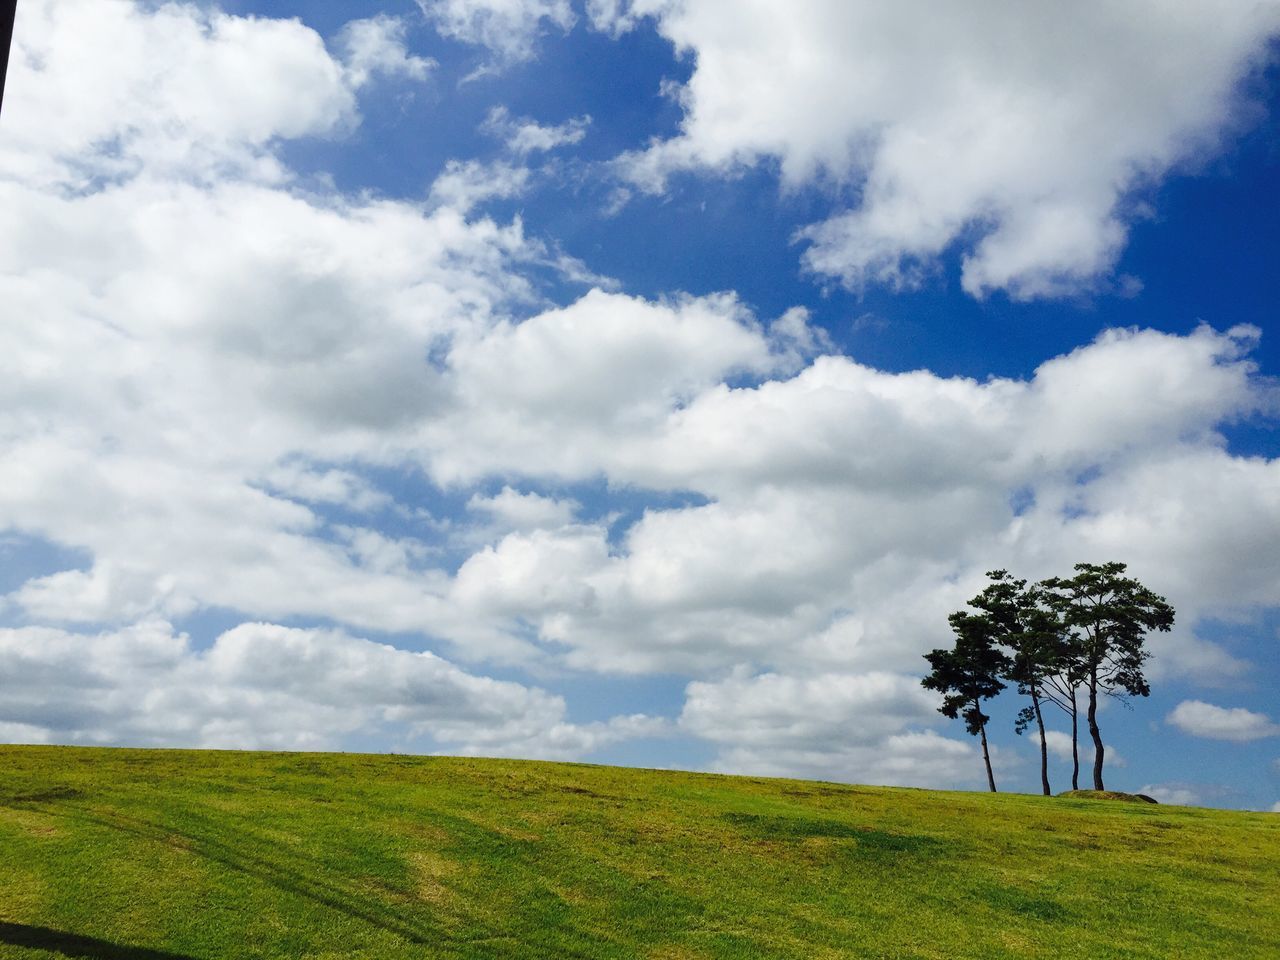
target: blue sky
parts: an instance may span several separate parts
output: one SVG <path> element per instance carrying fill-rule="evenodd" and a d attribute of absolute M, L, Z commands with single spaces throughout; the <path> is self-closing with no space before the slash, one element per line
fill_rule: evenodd
<path fill-rule="evenodd" d="M 695 0 L 431 0 L 396 2 L 30 3 L 20 9 L 0 130 L 0 292 L 15 318 L 0 333 L 0 739 L 40 742 L 477 753 L 978 789 L 984 781 L 976 746 L 919 685 L 923 652 L 948 641 L 947 619 L 997 566 L 1037 579 L 1083 561 L 1121 560 L 1179 611 L 1174 633 L 1152 639 L 1152 698 L 1104 710 L 1109 785 L 1186 803 L 1270 810 L 1280 799 L 1280 461 L 1280 341 L 1272 315 L 1280 292 L 1280 5 L 1197 2 L 1152 19 L 1138 2 L 1081 4 L 1068 19 L 997 0 L 971 5 Z M 1002 788 L 1037 789 L 1035 744 L 1012 733 L 1016 696 L 996 702 L 992 734 Z M 1054 789 L 1068 786 L 1065 761 L 1054 757 Z"/>

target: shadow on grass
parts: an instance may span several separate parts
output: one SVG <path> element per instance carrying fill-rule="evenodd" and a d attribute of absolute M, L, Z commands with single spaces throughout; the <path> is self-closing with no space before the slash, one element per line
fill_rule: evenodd
<path fill-rule="evenodd" d="M 0 799 L 0 806 L 35 808 L 48 815 L 74 820 L 129 834 L 140 839 L 183 849 L 227 868 L 252 877 L 283 892 L 304 898 L 419 946 L 432 949 L 435 956 L 470 955 L 476 944 L 508 940 L 510 935 L 493 929 L 447 930 L 426 906 L 417 911 L 401 911 L 333 878 L 325 864 L 259 835 L 240 833 L 263 855 L 216 837 L 216 827 L 192 811 L 182 811 L 181 822 L 158 823 L 111 810 L 64 802 L 82 799 L 83 793 L 56 788 L 47 792 Z M 69 954 L 76 957 L 138 958 L 142 960 L 162 960 L 173 955 L 143 951 L 139 953 Z M 588 953 L 557 944 L 557 954 L 567 957 L 588 957 Z"/>
<path fill-rule="evenodd" d="M 89 960 L 195 960 L 189 956 L 145 948 L 126 946 L 95 938 L 47 928 L 0 921 L 0 944 L 55 952 L 67 957 Z"/>
<path fill-rule="evenodd" d="M 397 911 L 328 878 L 323 864 L 301 862 L 297 852 L 278 850 L 276 859 L 237 847 L 212 835 L 207 824 L 201 829 L 192 830 L 192 821 L 199 819 L 187 813 L 184 825 L 155 823 L 114 811 L 96 810 L 76 805 L 47 802 L 50 798 L 42 796 L 13 798 L 19 803 L 37 806 L 46 814 L 92 824 L 128 834 L 140 839 L 183 849 L 234 871 L 248 875 L 277 889 L 312 901 L 400 937 L 416 945 L 439 947 L 445 936 L 439 926 L 403 916 Z M 264 837 L 252 837 L 255 846 L 269 851 L 274 844 Z"/>

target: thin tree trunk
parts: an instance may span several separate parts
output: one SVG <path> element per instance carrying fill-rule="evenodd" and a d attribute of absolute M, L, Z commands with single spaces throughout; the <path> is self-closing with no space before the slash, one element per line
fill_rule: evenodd
<path fill-rule="evenodd" d="M 1105 790 L 1102 774 L 1104 758 L 1104 747 L 1096 720 L 1097 704 L 1097 687 L 1096 673 L 1090 677 L 1087 717 L 1089 731 L 1093 741 L 1095 750 L 1093 773 L 1094 789 L 1100 791 Z"/>
<path fill-rule="evenodd" d="M 1046 796 L 1051 796 L 1051 790 L 1048 775 L 1047 743 L 1045 729 L 1037 690 L 1033 685 L 1031 692 L 1034 710 L 1039 730 L 1041 757 L 1041 773 L 1043 793 Z"/>
<path fill-rule="evenodd" d="M 1072 773 L 1072 790 L 1079 790 L 1079 785 L 1078 781 L 1079 773 L 1078 734 L 1078 708 L 1076 688 L 1073 684 L 1070 691 L 1071 709 L 1073 766 Z"/>
<path fill-rule="evenodd" d="M 985 732 L 985 723 L 980 726 L 980 733 L 982 748 L 984 762 L 990 790 L 992 792 L 997 792 L 991 765 L 989 754 L 987 738 Z"/>
<path fill-rule="evenodd" d="M 16 16 L 16 0 L 0 0 L 0 104 L 2 104 L 5 86 L 5 80 L 12 42 L 12 37 Z"/>

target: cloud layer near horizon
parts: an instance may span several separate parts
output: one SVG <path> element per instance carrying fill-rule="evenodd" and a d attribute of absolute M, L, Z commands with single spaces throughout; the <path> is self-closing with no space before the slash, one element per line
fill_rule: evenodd
<path fill-rule="evenodd" d="M 1280 577 L 1280 463 L 1232 454 L 1220 430 L 1240 418 L 1275 415 L 1277 394 L 1250 361 L 1256 329 L 1113 330 L 1019 379 L 976 380 L 878 370 L 833 352 L 802 308 L 758 318 L 733 293 L 648 299 L 596 287 L 552 303 L 544 279 L 571 282 L 583 273 L 522 226 L 478 213 L 474 194 L 442 188 L 419 200 L 348 196 L 299 179 L 280 158 L 284 139 L 340 136 L 359 122 L 360 93 L 380 77 L 421 84 L 433 68 L 406 51 L 395 21 L 362 21 L 329 43 L 296 21 L 239 18 L 178 6 L 25 4 L 9 82 L 20 111 L 0 149 L 0 294 L 14 319 L 0 327 L 0 530 L 79 553 L 87 562 L 27 575 L 2 602 L 11 622 L 0 671 L 30 670 L 0 717 L 38 739 L 303 746 L 364 734 L 429 738 L 436 748 L 578 757 L 603 743 L 669 731 L 649 718 L 570 724 L 564 700 L 532 683 L 493 680 L 442 660 L 360 638 L 381 633 L 459 661 L 540 676 L 644 673 L 679 676 L 688 686 L 675 729 L 714 745 L 721 769 L 958 784 L 975 774 L 970 744 L 934 733 L 934 701 L 917 686 L 921 652 L 943 641 L 938 627 L 997 564 L 1034 578 L 1064 572 L 1077 560 L 1121 558 L 1178 608 L 1179 629 L 1154 643 L 1162 676 L 1231 677 L 1248 664 L 1195 632 L 1200 617 L 1251 614 L 1273 602 Z M 198 651 L 169 623 L 214 608 L 247 621 Z M 237 72 L 228 102 L 170 95 L 222 70 Z M 74 701 L 77 688 L 114 707 L 98 715 L 53 717 L 47 705 Z M 62 101 L 85 85 L 136 91 L 74 111 Z M 72 6 L 114 43 L 80 47 L 68 23 Z M 451 29 L 485 34 L 460 12 Z M 65 128 L 40 122 L 66 108 Z"/>

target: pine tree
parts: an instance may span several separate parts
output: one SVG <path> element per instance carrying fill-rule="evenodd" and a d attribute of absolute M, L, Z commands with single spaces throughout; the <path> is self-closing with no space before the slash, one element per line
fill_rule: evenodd
<path fill-rule="evenodd" d="M 1150 688 L 1142 669 L 1150 654 L 1145 648 L 1145 636 L 1152 631 L 1168 632 L 1174 623 L 1174 610 L 1165 600 L 1134 579 L 1123 576 L 1127 568 L 1124 563 L 1112 562 L 1099 565 L 1084 563 L 1075 564 L 1076 575 L 1069 579 L 1056 578 L 1041 582 L 1047 599 L 1074 635 L 1071 646 L 1078 652 L 1080 677 L 1088 695 L 1086 720 L 1094 744 L 1093 789 L 1103 790 L 1104 747 L 1097 720 L 1098 693 L 1124 699 L 1129 696 L 1149 696 Z"/>

